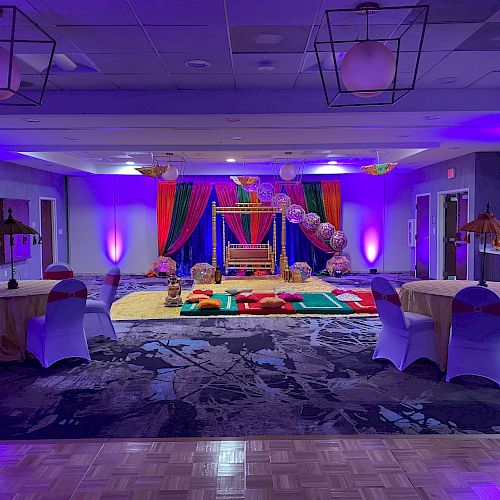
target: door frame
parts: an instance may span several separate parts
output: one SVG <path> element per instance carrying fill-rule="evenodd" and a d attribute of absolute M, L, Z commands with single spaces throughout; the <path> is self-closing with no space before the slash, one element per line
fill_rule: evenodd
<path fill-rule="evenodd" d="M 444 226 L 445 228 L 444 219 L 444 199 L 447 195 L 451 194 L 466 193 L 468 197 L 468 201 L 467 220 L 470 220 L 471 206 L 469 188 L 457 188 L 452 190 L 440 191 L 437 192 L 437 264 L 436 279 L 443 279 L 444 261 Z M 467 244 L 467 256 L 466 260 L 467 270 L 466 275 L 468 280 L 471 279 L 470 275 L 471 271 L 469 263 L 470 253 L 470 244 Z"/>
<path fill-rule="evenodd" d="M 415 219 L 415 234 L 418 235 L 417 229 L 418 225 L 417 216 L 417 197 L 428 196 L 429 200 L 428 220 L 429 228 L 428 253 L 429 251 L 429 279 L 431 276 L 431 271 L 430 267 L 431 261 L 431 245 L 432 231 L 431 233 L 432 227 L 432 212 L 431 210 L 432 196 L 430 192 L 420 193 L 415 196 L 415 203 L 414 207 Z M 414 262 L 414 274 L 416 278 L 417 253 L 417 241 L 415 241 Z"/>
<path fill-rule="evenodd" d="M 38 204 L 39 214 L 39 230 L 41 236 L 42 225 L 42 211 L 41 204 L 42 200 L 47 201 L 51 201 L 52 231 L 53 262 L 58 262 L 58 251 L 57 238 L 58 234 L 57 213 L 57 208 L 56 206 L 57 202 L 56 198 L 50 197 L 40 196 Z M 43 269 L 42 246 L 43 245 L 39 245 L 40 259 L 40 263 L 41 275 L 43 276 L 44 269 Z"/>

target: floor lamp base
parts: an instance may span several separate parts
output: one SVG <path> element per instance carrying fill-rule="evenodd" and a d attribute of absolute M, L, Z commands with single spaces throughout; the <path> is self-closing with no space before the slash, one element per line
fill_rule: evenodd
<path fill-rule="evenodd" d="M 13 278 L 8 281 L 8 289 L 17 289 L 19 285 L 18 284 L 17 280 L 16 280 Z"/>

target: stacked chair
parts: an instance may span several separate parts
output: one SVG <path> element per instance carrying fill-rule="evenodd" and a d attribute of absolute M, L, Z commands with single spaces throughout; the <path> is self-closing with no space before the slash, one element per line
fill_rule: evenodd
<path fill-rule="evenodd" d="M 27 350 L 35 356 L 45 368 L 62 359 L 75 357 L 90 360 L 83 324 L 87 294 L 87 289 L 82 281 L 74 279 L 65 279 L 54 286 L 48 296 L 46 315 L 31 318 L 28 322 L 27 335 Z"/>
<path fill-rule="evenodd" d="M 119 267 L 115 266 L 108 271 L 103 283 L 98 300 L 87 300 L 86 304 L 84 321 L 85 333 L 87 338 L 101 335 L 113 339 L 117 338 L 110 316 L 110 309 L 115 297 L 120 280 L 121 275 Z"/>
<path fill-rule="evenodd" d="M 438 363 L 438 358 L 435 347 L 434 322 L 432 318 L 420 314 L 403 311 L 399 297 L 395 289 L 387 279 L 382 277 L 375 277 L 371 284 L 372 291 L 382 325 L 382 329 L 374 352 L 373 359 L 381 358 L 390 360 L 401 372 L 417 359 L 426 358 Z"/>

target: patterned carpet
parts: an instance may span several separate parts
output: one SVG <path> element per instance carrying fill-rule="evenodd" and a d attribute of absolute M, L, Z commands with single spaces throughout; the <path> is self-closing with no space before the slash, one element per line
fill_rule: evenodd
<path fill-rule="evenodd" d="M 375 362 L 371 359 L 380 325 L 378 318 L 244 318 L 232 317 L 117 322 L 119 342 L 96 340 L 90 343 L 92 362 L 88 365 L 78 360 L 64 360 L 44 371 L 36 361 L 1 364 L 0 439 L 86 438 L 107 437 L 166 437 L 328 434 L 403 434 L 500 433 L 500 401 L 496 385 L 487 381 L 463 378 L 447 385 L 433 363 L 423 362 L 415 363 L 404 373 L 399 373 L 389 362 Z"/>

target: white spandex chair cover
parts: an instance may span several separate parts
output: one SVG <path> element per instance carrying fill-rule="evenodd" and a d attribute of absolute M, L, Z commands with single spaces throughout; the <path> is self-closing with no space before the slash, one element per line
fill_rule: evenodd
<path fill-rule="evenodd" d="M 84 321 L 85 331 L 87 338 L 102 335 L 113 339 L 117 338 L 110 316 L 110 309 L 115 297 L 117 288 L 119 284 L 121 275 L 119 267 L 115 266 L 108 271 L 103 283 L 98 300 L 87 299 Z"/>
<path fill-rule="evenodd" d="M 463 289 L 455 295 L 452 304 L 452 324 L 448 354 L 448 365 L 446 377 L 446 381 L 450 381 L 454 377 L 467 374 L 481 376 L 500 384 L 500 299 L 496 293 L 486 288 L 478 286 L 472 286 Z"/>
<path fill-rule="evenodd" d="M 30 318 L 28 322 L 27 335 L 27 350 L 35 356 L 45 368 L 62 359 L 76 357 L 83 358 L 90 361 L 90 357 L 83 327 L 83 320 L 87 290 L 83 282 L 75 279 L 66 279 L 55 285 L 48 296 L 46 315 Z"/>
<path fill-rule="evenodd" d="M 43 280 L 59 280 L 73 278 L 74 274 L 73 270 L 69 264 L 62 262 L 58 262 L 49 265 L 43 272 Z"/>
<path fill-rule="evenodd" d="M 417 313 L 403 312 L 399 296 L 393 286 L 386 278 L 377 277 L 372 280 L 371 287 L 382 325 L 382 329 L 374 352 L 373 359 L 385 358 L 389 360 L 401 371 L 420 358 L 426 358 L 438 363 L 438 357 L 435 350 L 434 323 L 432 318 Z"/>

